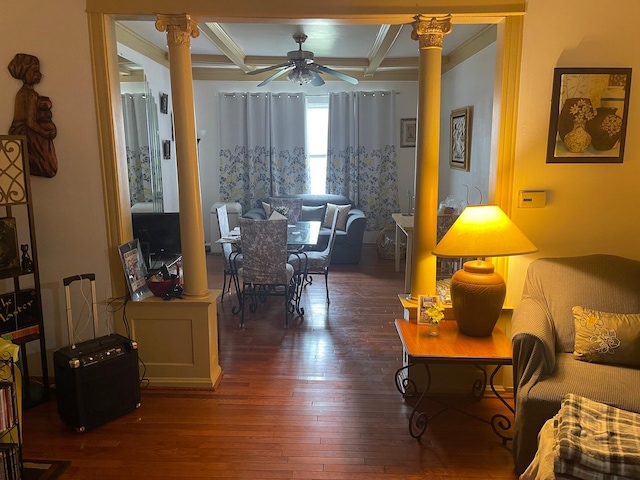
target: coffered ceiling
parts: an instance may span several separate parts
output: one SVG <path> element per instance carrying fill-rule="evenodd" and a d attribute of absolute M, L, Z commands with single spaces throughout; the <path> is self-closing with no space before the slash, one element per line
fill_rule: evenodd
<path fill-rule="evenodd" d="M 314 53 L 316 62 L 362 80 L 390 81 L 417 80 L 418 64 L 418 43 L 411 39 L 411 25 L 348 25 L 319 21 L 294 24 L 224 23 L 199 23 L 200 36 L 191 39 L 191 48 L 194 79 L 226 80 L 260 82 L 271 74 L 247 75 L 249 71 L 283 63 L 289 51 L 297 50 L 298 46 L 293 39 L 293 34 L 304 33 L 308 37 L 303 45 L 303 49 Z M 443 72 L 496 40 L 496 26 L 484 24 L 459 24 L 453 26 L 452 32 L 445 37 L 443 48 Z M 117 37 L 119 42 L 144 54 L 160 63 L 168 65 L 165 33 L 157 31 L 153 21 L 138 21 L 129 20 L 117 22 Z M 121 74 L 135 76 L 138 71 L 136 66 L 121 57 Z M 324 79 L 328 81 L 337 79 L 328 75 Z"/>

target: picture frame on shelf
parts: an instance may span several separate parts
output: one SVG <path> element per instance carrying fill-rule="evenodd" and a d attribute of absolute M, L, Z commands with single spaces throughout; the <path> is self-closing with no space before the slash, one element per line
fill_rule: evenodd
<path fill-rule="evenodd" d="M 416 147 L 417 131 L 417 122 L 416 118 L 401 118 L 400 138 L 401 136 L 400 146 L 401 148 L 410 147 Z"/>
<path fill-rule="evenodd" d="M 427 313 L 431 305 L 440 303 L 438 297 L 434 295 L 418 295 L 418 306 L 417 325 L 429 325 L 433 323 L 433 322 Z"/>
<path fill-rule="evenodd" d="M 470 154 L 471 138 L 472 116 L 472 106 L 467 106 L 462 108 L 452 110 L 450 114 L 450 149 L 449 162 L 450 168 L 465 171 L 469 171 L 470 167 Z"/>
<path fill-rule="evenodd" d="M 625 144 L 632 68 L 590 68 L 558 68 L 554 69 L 546 163 L 622 163 Z"/>
<path fill-rule="evenodd" d="M 138 238 L 119 246 L 119 251 L 128 288 L 132 301 L 140 301 L 153 295 L 146 283 L 148 272 L 143 256 L 139 240 Z"/>

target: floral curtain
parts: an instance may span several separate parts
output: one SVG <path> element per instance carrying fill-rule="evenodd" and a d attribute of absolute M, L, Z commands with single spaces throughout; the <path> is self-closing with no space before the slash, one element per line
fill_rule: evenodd
<path fill-rule="evenodd" d="M 255 207 L 259 199 L 273 195 L 305 193 L 310 189 L 309 169 L 305 151 L 305 103 L 304 94 L 250 93 L 224 93 L 219 96 L 220 139 L 220 201 L 241 203 L 245 210 Z"/>
<path fill-rule="evenodd" d="M 392 222 L 391 214 L 399 211 L 397 169 L 396 136 L 396 92 L 392 91 L 331 93 L 329 104 L 329 138 L 327 166 L 327 193 L 347 195 L 367 216 L 367 231 L 379 230 Z"/>
<path fill-rule="evenodd" d="M 149 131 L 146 94 L 122 94 L 122 101 L 128 171 L 130 202 L 131 206 L 137 203 L 150 203 L 154 201 L 153 190 L 153 181 L 151 164 Z"/>

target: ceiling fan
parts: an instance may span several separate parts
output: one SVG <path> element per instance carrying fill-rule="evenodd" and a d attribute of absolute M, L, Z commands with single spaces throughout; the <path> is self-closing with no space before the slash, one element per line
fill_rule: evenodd
<path fill-rule="evenodd" d="M 358 84 L 358 80 L 355 78 L 340 72 L 314 62 L 314 56 L 313 52 L 302 50 L 302 44 L 307 39 L 307 35 L 303 34 L 294 34 L 293 39 L 299 46 L 298 50 L 291 51 L 287 53 L 287 62 L 272 66 L 247 72 L 250 76 L 277 69 L 281 69 L 280 70 L 260 83 L 259 87 L 265 85 L 288 72 L 287 78 L 292 82 L 302 84 L 309 83 L 314 86 L 320 86 L 325 83 L 319 74 L 326 73 L 353 84 Z"/>

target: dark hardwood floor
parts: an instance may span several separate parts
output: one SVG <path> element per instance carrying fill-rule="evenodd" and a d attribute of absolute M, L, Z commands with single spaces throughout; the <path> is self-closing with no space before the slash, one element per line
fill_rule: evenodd
<path fill-rule="evenodd" d="M 145 388 L 140 409 L 85 433 L 74 433 L 58 419 L 55 400 L 25 411 L 23 422 L 24 458 L 70 460 L 71 464 L 61 479 L 350 479 L 515 479 L 509 442 L 505 447 L 489 426 L 452 410 L 432 421 L 419 444 L 408 433 L 408 417 L 412 409 L 395 388 L 394 373 L 401 365 L 401 346 L 392 322 L 403 315 L 397 296 L 403 287 L 403 272 L 394 272 L 394 260 L 379 260 L 375 246 L 366 246 L 360 266 L 335 266 L 330 273 L 331 305 L 325 303 L 324 279 L 320 276 L 305 291 L 303 303 L 306 313 L 304 319 L 293 319 L 285 330 L 280 298 L 272 298 L 255 313 L 247 316 L 244 330 L 238 329 L 239 318 L 231 314 L 232 296 L 218 305 L 220 332 L 220 363 L 225 374 L 216 390 Z M 484 419 L 506 411 L 498 401 L 489 397 L 472 406 Z M 210 287 L 220 289 L 222 281 L 220 256 L 207 255 Z"/>

